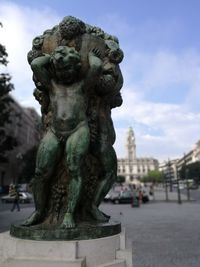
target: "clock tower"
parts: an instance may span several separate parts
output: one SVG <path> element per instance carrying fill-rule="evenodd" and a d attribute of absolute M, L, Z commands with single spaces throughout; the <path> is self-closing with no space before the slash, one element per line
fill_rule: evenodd
<path fill-rule="evenodd" d="M 129 161 L 133 161 L 136 160 L 136 149 L 135 138 L 134 133 L 132 127 L 130 127 L 128 131 L 127 142 L 128 158 Z"/>

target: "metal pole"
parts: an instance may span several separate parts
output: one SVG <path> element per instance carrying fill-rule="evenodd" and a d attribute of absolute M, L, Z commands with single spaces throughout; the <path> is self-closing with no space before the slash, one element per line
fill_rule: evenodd
<path fill-rule="evenodd" d="M 186 166 L 186 157 L 184 152 L 184 162 L 185 176 L 186 183 L 187 189 L 187 200 L 190 201 L 190 191 L 189 186 L 188 175 L 188 171 L 189 171 L 187 167 Z"/>
<path fill-rule="evenodd" d="M 165 181 L 165 188 L 166 202 L 170 201 L 169 200 L 168 195 L 168 185 L 166 179 Z"/>
<path fill-rule="evenodd" d="M 168 172 L 169 184 L 170 192 L 174 191 L 173 190 L 172 185 L 172 181 L 171 168 L 171 163 L 169 158 L 168 160 L 168 165 L 167 163 L 168 167 Z"/>
<path fill-rule="evenodd" d="M 177 177 L 177 186 L 178 200 L 178 204 L 182 204 L 181 196 L 180 192 L 179 181 L 179 177 Z M 178 176 L 179 176 L 179 175 L 178 174 Z"/>
<path fill-rule="evenodd" d="M 185 172 L 185 174 L 187 186 L 187 200 L 190 201 L 190 191 L 188 177 L 188 171 L 189 171 L 186 167 Z"/>

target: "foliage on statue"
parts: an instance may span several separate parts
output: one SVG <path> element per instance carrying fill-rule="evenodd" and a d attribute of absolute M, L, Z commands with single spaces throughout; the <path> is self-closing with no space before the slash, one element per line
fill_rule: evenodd
<path fill-rule="evenodd" d="M 110 217 L 99 210 L 99 206 L 117 178 L 117 160 L 113 145 L 115 141 L 115 132 L 111 116 L 111 109 L 122 105 L 122 99 L 120 91 L 123 84 L 123 80 L 119 65 L 123 58 L 123 53 L 119 46 L 118 39 L 114 36 L 105 33 L 102 29 L 89 25 L 74 17 L 67 16 L 57 25 L 34 39 L 32 49 L 28 54 L 28 61 L 33 72 L 33 79 L 36 86 L 34 93 L 35 98 L 41 104 L 42 119 L 44 130 L 44 136 L 40 143 L 37 154 L 35 173 L 32 183 L 36 208 L 34 213 L 24 222 L 25 227 L 37 224 L 55 225 L 61 228 L 73 228 L 81 221 L 106 222 Z"/>
<path fill-rule="evenodd" d="M 10 84 L 11 76 L 7 73 L 0 73 L 0 163 L 7 162 L 8 160 L 6 154 L 6 152 L 13 149 L 13 147 L 17 145 L 17 141 L 16 140 L 10 132 L 9 134 L 6 130 L 5 126 L 11 122 L 10 116 L 12 111 L 11 112 L 11 107 L 10 105 L 13 100 L 12 99 L 9 94 L 14 88 L 13 84 L 11 82 Z M 4 47 L 1 43 L 0 46 L 0 65 L 7 66 L 8 62 L 7 58 L 8 56 L 5 46 Z"/>

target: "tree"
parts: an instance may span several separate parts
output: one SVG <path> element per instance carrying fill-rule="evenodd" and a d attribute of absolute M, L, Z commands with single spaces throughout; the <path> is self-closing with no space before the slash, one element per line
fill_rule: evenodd
<path fill-rule="evenodd" d="M 6 156 L 6 152 L 13 149 L 13 147 L 17 145 L 17 141 L 16 140 L 12 135 L 7 133 L 5 126 L 10 123 L 11 123 L 10 117 L 11 113 L 11 109 L 10 105 L 13 101 L 9 94 L 12 89 L 13 91 L 14 87 L 12 83 L 10 83 L 11 77 L 8 73 L 0 73 L 0 162 L 7 162 L 8 160 Z M 1 43 L 0 46 L 0 65 L 7 66 L 8 62 L 7 59 L 8 55 L 6 51 L 6 49 Z M 1 22 L 0 25 L 2 26 Z"/>
<path fill-rule="evenodd" d="M 196 183 L 199 183 L 200 181 L 200 162 L 195 162 L 187 165 L 183 165 L 180 171 L 180 175 L 181 179 L 185 180 L 186 179 L 191 179 L 195 180 Z"/>
<path fill-rule="evenodd" d="M 38 146 L 34 146 L 34 147 L 27 151 L 23 156 L 23 166 L 19 176 L 18 182 L 21 183 L 29 183 L 32 178 L 33 178 L 35 171 L 36 156 L 37 152 Z"/>
<path fill-rule="evenodd" d="M 159 183 L 163 182 L 163 176 L 162 172 L 161 172 L 157 170 L 151 170 L 153 171 L 149 171 L 147 175 L 144 176 L 141 180 L 141 181 L 145 183 L 149 182 L 154 183 Z"/>
<path fill-rule="evenodd" d="M 126 179 L 125 180 L 125 176 L 121 175 L 118 175 L 117 178 L 116 182 L 119 183 L 124 183 Z"/>

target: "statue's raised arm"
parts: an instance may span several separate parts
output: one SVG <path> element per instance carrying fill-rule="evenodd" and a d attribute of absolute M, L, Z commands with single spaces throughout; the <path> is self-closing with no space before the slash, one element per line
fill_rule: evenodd
<path fill-rule="evenodd" d="M 50 83 L 50 78 L 51 78 L 49 73 L 48 68 L 49 67 L 51 58 L 50 55 L 44 54 L 46 55 L 43 55 L 34 59 L 31 63 L 31 68 L 37 80 L 44 86 L 48 88 Z"/>

